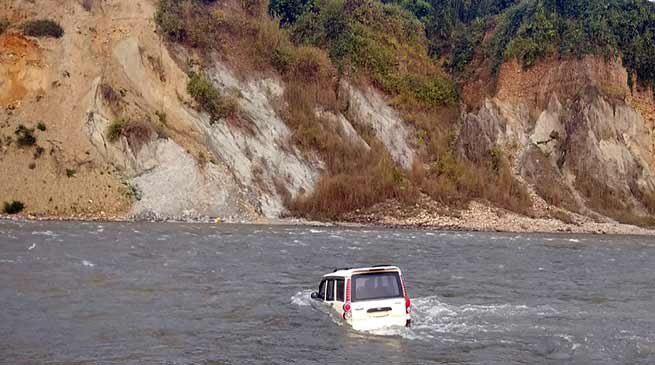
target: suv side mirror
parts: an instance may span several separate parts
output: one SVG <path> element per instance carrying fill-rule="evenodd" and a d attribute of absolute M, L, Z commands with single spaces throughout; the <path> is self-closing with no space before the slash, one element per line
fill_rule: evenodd
<path fill-rule="evenodd" d="M 319 293 L 317 292 L 312 292 L 311 295 L 311 299 L 318 300 L 323 300 L 319 295 Z"/>

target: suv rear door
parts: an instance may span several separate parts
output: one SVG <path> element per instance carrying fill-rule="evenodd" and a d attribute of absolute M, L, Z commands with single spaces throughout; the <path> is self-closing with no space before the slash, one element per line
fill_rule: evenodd
<path fill-rule="evenodd" d="M 352 277 L 352 297 L 353 321 L 367 320 L 368 321 L 382 320 L 383 318 L 392 317 L 401 322 L 406 318 L 406 313 L 403 289 L 399 272 L 397 271 L 384 271 L 382 272 L 369 272 L 354 274 Z"/>

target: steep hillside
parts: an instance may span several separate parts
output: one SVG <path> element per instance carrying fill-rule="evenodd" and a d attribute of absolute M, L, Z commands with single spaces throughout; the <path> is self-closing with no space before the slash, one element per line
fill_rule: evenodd
<path fill-rule="evenodd" d="M 505 63 L 499 71 L 497 91 L 494 97 L 486 98 L 480 110 L 464 116 L 458 144 L 461 152 L 472 159 L 492 148 L 500 148 L 511 153 L 514 158 L 516 171 L 532 186 L 537 194 L 550 204 L 599 219 L 596 213 L 635 223 L 646 222 L 653 213 L 655 182 L 653 178 L 653 99 L 650 92 L 631 92 L 628 87 L 626 71 L 619 62 L 606 62 L 593 57 L 587 57 L 579 60 L 547 60 L 526 71 L 516 62 Z"/>
<path fill-rule="evenodd" d="M 572 226 L 617 220 L 650 226 L 655 208 L 655 154 L 652 136 L 655 120 L 650 67 L 624 43 L 613 54 L 600 54 L 600 46 L 573 56 L 553 51 L 556 46 L 530 55 L 518 51 L 517 39 L 537 40 L 519 24 L 507 36 L 506 21 L 538 18 L 542 8 L 558 14 L 547 2 L 481 3 L 474 10 L 461 9 L 425 16 L 412 3 L 386 4 L 371 0 L 300 2 L 219 1 L 89 0 L 60 3 L 38 0 L 34 2 L 10 1 L 0 16 L 0 85 L 0 169 L 0 201 L 25 203 L 22 213 L 40 216 L 169 219 L 216 217 L 229 221 L 254 221 L 290 216 L 318 219 L 445 225 L 435 218 L 491 209 L 492 214 L 560 220 Z M 502 56 L 488 58 L 486 49 Z M 501 36 L 508 38 L 499 51 Z M 495 228 L 471 224 L 470 228 Z"/>

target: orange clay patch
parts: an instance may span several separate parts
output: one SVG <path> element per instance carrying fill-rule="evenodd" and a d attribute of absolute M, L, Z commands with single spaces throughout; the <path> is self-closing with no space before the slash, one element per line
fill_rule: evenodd
<path fill-rule="evenodd" d="M 42 53 L 39 47 L 35 42 L 17 34 L 8 33 L 4 35 L 0 36 L 0 107 L 6 106 L 18 103 L 27 96 L 32 94 L 44 92 L 46 84 L 46 76 L 43 65 Z"/>

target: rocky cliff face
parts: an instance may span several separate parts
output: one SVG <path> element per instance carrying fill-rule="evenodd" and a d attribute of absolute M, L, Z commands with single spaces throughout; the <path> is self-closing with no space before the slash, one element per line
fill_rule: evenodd
<path fill-rule="evenodd" d="M 286 85 L 276 74 L 240 74 L 217 54 L 203 55 L 162 41 L 153 22 L 154 2 L 147 0 L 114 0 L 78 3 L 73 1 L 55 6 L 50 1 L 11 2 L 6 11 L 11 22 L 44 16 L 43 9 L 63 26 L 66 35 L 60 39 L 26 38 L 13 29 L 0 36 L 0 170 L 0 200 L 24 200 L 28 213 L 61 216 L 127 216 L 155 219 L 211 216 L 231 221 L 255 221 L 263 217 L 276 218 L 285 212 L 284 200 L 313 190 L 325 167 L 319 155 L 298 148 L 290 141 L 292 133 L 280 112 Z M 460 154 L 474 161 L 483 159 L 496 148 L 512 158 L 515 174 L 531 187 L 535 199 L 602 220 L 604 215 L 650 215 L 655 208 L 655 154 L 653 150 L 654 107 L 652 94 L 628 90 L 626 70 L 618 63 L 589 58 L 569 61 L 550 60 L 524 72 L 515 62 L 502 66 L 495 94 L 482 99 L 477 110 L 462 114 L 456 145 Z M 378 91 L 343 81 L 339 85 L 345 107 L 340 110 L 315 110 L 320 119 L 332 124 L 348 142 L 370 148 L 359 131 L 366 129 L 384 145 L 397 165 L 409 171 L 416 157 L 416 133 Z M 211 66 L 204 70 L 218 90 L 237 99 L 239 118 L 212 123 L 208 114 L 197 111 L 188 93 L 186 67 L 201 57 Z M 32 129 L 41 120 L 48 126 L 45 131 L 35 130 L 36 146 L 20 146 L 14 139 L 19 124 Z M 115 121 L 126 116 L 139 122 L 131 126 L 132 132 L 111 140 L 106 132 Z"/>
<path fill-rule="evenodd" d="M 652 95 L 650 91 L 629 90 L 626 71 L 619 62 L 607 62 L 589 57 L 581 60 L 551 60 L 525 72 L 517 63 L 506 63 L 500 71 L 496 95 L 485 100 L 479 111 L 465 114 L 462 119 L 462 128 L 458 143 L 460 152 L 472 159 L 479 159 L 492 148 L 501 148 L 514 157 L 515 169 L 536 192 L 549 203 L 598 218 L 598 213 L 614 216 L 629 214 L 640 216 L 651 214 L 655 187 L 653 176 L 653 142 Z"/>

